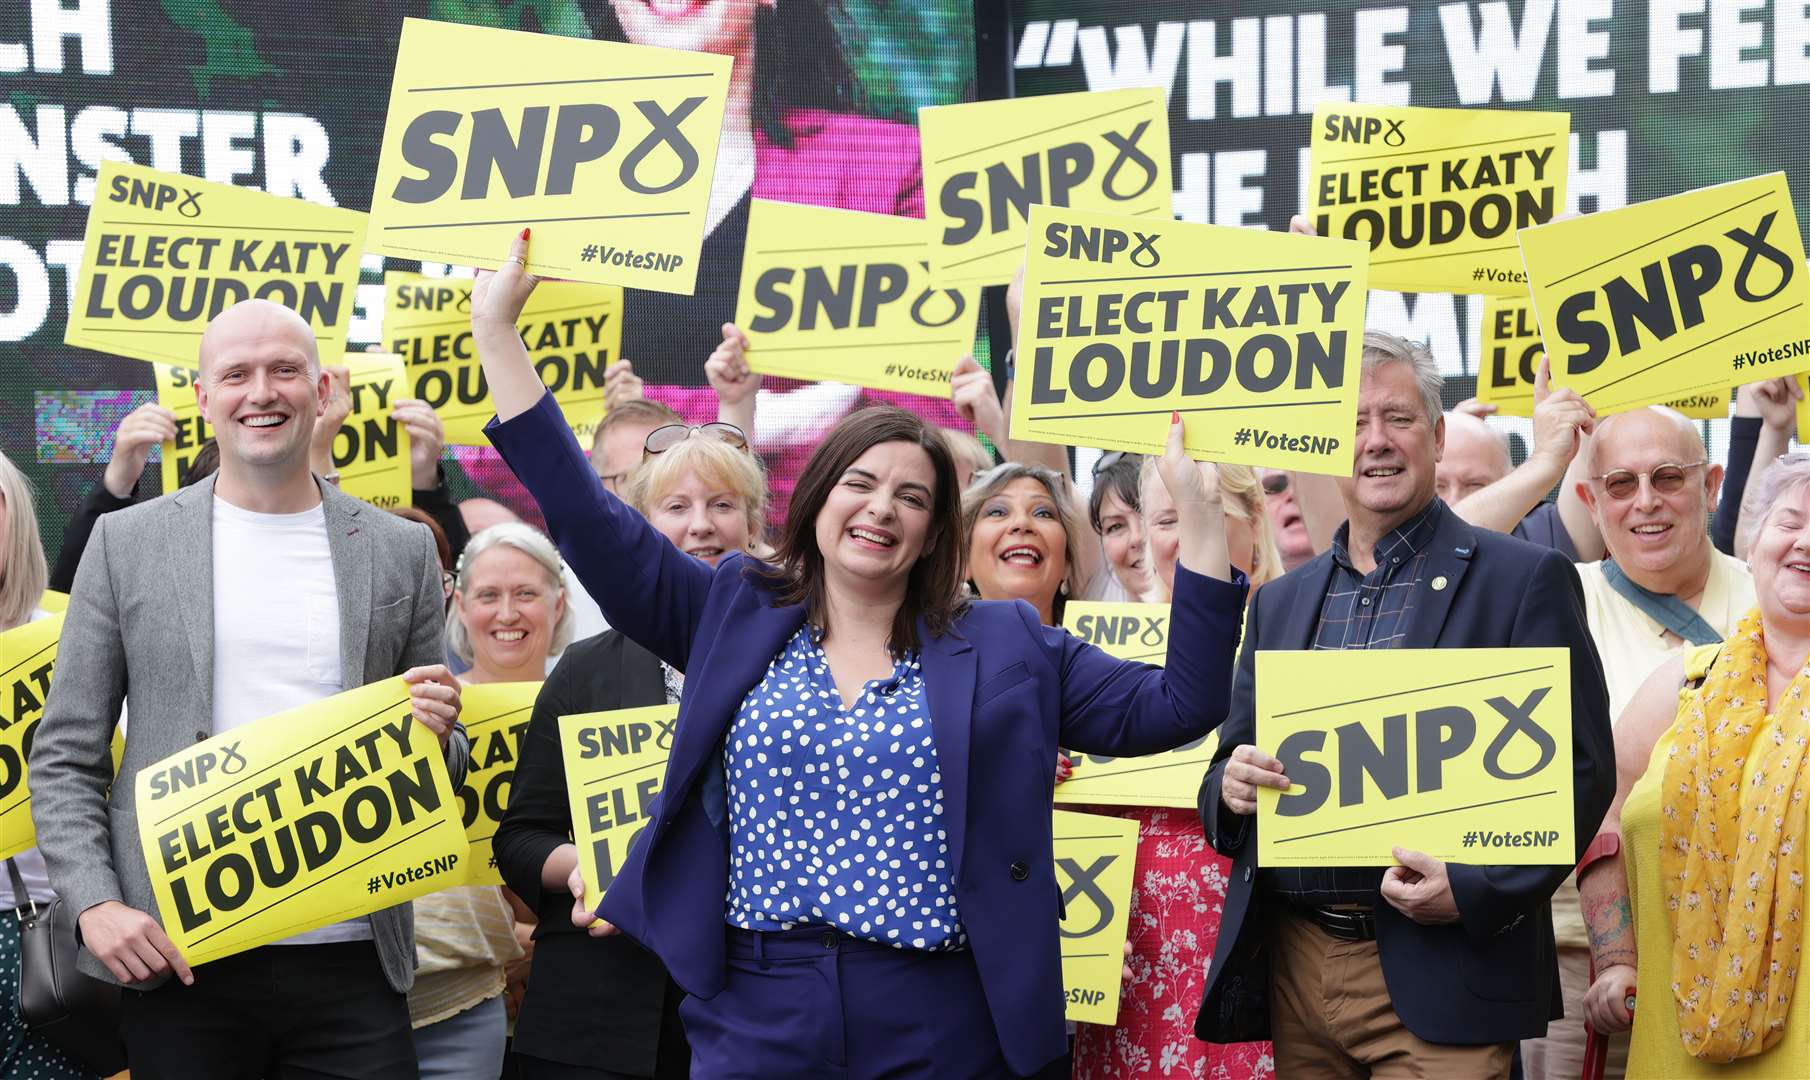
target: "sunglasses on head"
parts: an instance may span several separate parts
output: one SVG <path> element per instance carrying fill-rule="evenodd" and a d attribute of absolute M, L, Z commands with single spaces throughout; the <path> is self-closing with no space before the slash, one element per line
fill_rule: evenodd
<path fill-rule="evenodd" d="M 1634 497 L 1639 490 L 1641 479 L 1646 477 L 1656 493 L 1663 495 L 1676 494 L 1684 488 L 1691 470 L 1706 466 L 1710 463 L 1706 460 L 1688 464 L 1667 463 L 1659 465 L 1649 471 L 1616 470 L 1590 479 L 1601 484 L 1604 491 L 1610 498 L 1619 501 Z"/>
<path fill-rule="evenodd" d="M 696 433 L 719 440 L 737 449 L 745 450 L 749 447 L 745 433 L 735 425 L 723 422 L 711 422 L 702 425 L 668 424 L 655 429 L 648 435 L 644 443 L 644 456 L 657 455 L 671 449 Z"/>
<path fill-rule="evenodd" d="M 1138 455 L 1122 451 L 1112 451 L 1101 454 L 1095 461 L 1091 471 L 1093 476 L 1097 477 L 1127 458 L 1135 459 Z"/>

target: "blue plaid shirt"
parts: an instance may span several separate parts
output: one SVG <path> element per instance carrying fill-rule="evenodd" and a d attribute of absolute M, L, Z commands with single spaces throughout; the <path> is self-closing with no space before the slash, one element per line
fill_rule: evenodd
<path fill-rule="evenodd" d="M 1430 543 L 1448 509 L 1437 496 L 1427 507 L 1380 539 L 1373 550 L 1375 569 L 1364 575 L 1353 564 L 1348 550 L 1349 523 L 1340 526 L 1332 542 L 1333 573 L 1322 601 L 1313 649 L 1387 649 L 1400 647 L 1422 578 Z M 1269 886 L 1279 898 L 1294 907 L 1373 904 L 1383 871 L 1375 867 L 1310 867 L 1265 870 Z"/>

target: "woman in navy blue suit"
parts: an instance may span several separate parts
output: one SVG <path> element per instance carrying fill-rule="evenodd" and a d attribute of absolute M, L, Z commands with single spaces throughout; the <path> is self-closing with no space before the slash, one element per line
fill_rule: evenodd
<path fill-rule="evenodd" d="M 1176 417 L 1162 471 L 1183 516 L 1185 538 L 1174 593 L 1167 669 L 1119 661 L 1040 621 L 1026 603 L 963 602 L 960 573 L 965 549 L 953 463 L 938 432 L 907 411 L 879 407 L 849 416 L 826 437 L 802 475 L 772 564 L 732 554 L 713 569 L 677 550 L 600 486 L 529 362 L 515 325 L 536 280 L 524 273 L 526 229 L 500 272 L 479 276 L 472 303 L 472 329 L 498 412 L 488 435 L 540 505 L 563 555 L 614 626 L 687 676 L 659 804 L 595 913 L 657 954 L 688 996 L 681 1009 L 697 1077 L 986 1077 L 1032 1073 L 1065 1049 L 1050 811 L 1056 746 L 1114 755 L 1150 754 L 1200 737 L 1224 719 L 1245 584 L 1228 569 L 1217 483 L 1182 454 Z M 596 896 L 583 898 L 573 916 L 588 923 Z"/>

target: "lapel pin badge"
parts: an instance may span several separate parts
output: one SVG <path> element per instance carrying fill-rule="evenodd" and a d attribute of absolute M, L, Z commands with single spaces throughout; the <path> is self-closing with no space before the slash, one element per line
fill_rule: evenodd
<path fill-rule="evenodd" d="M 1448 579 L 1443 575 L 1434 577 L 1431 581 L 1431 588 L 1435 591 L 1442 591 L 1448 586 Z"/>

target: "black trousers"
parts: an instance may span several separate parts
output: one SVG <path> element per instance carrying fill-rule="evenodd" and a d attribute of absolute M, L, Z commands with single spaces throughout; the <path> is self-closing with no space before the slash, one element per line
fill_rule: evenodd
<path fill-rule="evenodd" d="M 416 1080 L 418 1073 L 406 997 L 388 986 L 372 941 L 265 946 L 196 967 L 193 987 L 172 979 L 152 990 L 124 992 L 121 1022 L 133 1080 Z"/>

